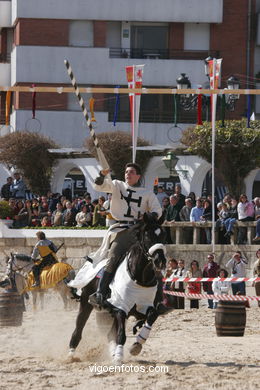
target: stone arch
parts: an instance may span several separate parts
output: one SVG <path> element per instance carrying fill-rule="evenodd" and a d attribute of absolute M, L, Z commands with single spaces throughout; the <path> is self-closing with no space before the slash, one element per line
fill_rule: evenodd
<path fill-rule="evenodd" d="M 0 165 L 0 187 L 2 187 L 6 182 L 7 177 L 12 176 L 12 172 L 7 169 L 5 165 L 1 164 Z"/>
<path fill-rule="evenodd" d="M 249 173 L 245 179 L 246 194 L 248 198 L 248 199 L 252 199 L 253 193 L 253 186 L 255 179 L 259 173 L 259 168 L 256 168 Z"/>
<path fill-rule="evenodd" d="M 93 185 L 94 180 L 98 175 L 100 168 L 96 159 L 92 158 L 74 158 L 76 159 L 70 158 L 72 159 L 59 159 L 57 166 L 54 169 L 51 184 L 51 188 L 53 192 L 60 193 L 62 192 L 63 183 L 66 176 L 71 169 L 76 168 L 80 169 L 85 177 L 88 191 L 91 195 L 93 199 L 99 196 L 98 192 L 94 190 Z"/>

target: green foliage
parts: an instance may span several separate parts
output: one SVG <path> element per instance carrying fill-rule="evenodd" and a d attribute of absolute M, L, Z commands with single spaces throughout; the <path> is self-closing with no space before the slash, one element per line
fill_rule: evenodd
<path fill-rule="evenodd" d="M 260 166 L 260 121 L 250 121 L 250 128 L 247 128 L 247 122 L 245 118 L 241 120 L 230 120 L 225 121 L 225 127 L 221 126 L 221 121 L 216 122 L 215 164 L 216 168 L 223 178 L 227 187 L 234 195 L 238 195 L 244 191 L 244 180 L 250 171 Z M 187 150 L 193 154 L 198 155 L 210 163 L 211 163 L 212 139 L 212 130 L 210 122 L 205 122 L 200 126 L 190 127 L 183 132 L 181 142 L 188 147 Z"/>
<path fill-rule="evenodd" d="M 46 193 L 50 187 L 50 181 L 52 173 L 52 169 L 57 159 L 47 151 L 50 148 L 57 148 L 56 144 L 50 139 L 38 134 L 24 131 L 17 131 L 0 138 L 0 162 L 6 165 L 10 170 L 11 166 L 20 171 L 26 182 L 27 186 L 32 192 L 40 194 Z"/>
<path fill-rule="evenodd" d="M 97 135 L 100 146 L 109 164 L 113 174 L 117 179 L 122 180 L 124 179 L 124 168 L 126 164 L 132 161 L 132 138 L 130 134 L 122 131 L 115 131 L 113 132 L 104 132 Z M 136 161 L 141 167 L 144 173 L 148 163 L 152 155 L 150 151 L 137 151 L 136 156 Z M 97 158 L 96 152 L 92 138 L 88 138 L 86 141 L 86 146 L 90 151 Z M 138 137 L 137 146 L 146 146 L 150 145 L 148 142 Z"/>
<path fill-rule="evenodd" d="M 13 215 L 13 211 L 11 207 L 10 207 L 8 202 L 6 201 L 0 201 L 0 219 L 6 219 L 8 217 L 12 218 Z"/>

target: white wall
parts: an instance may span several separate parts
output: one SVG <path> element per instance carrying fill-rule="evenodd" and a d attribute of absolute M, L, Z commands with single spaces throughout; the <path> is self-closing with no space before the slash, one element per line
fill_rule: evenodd
<path fill-rule="evenodd" d="M 218 23 L 222 22 L 223 14 L 223 0 L 164 0 L 160 1 L 156 0 L 120 0 L 78 0 L 74 1 L 68 0 L 13 0 L 13 13 L 12 17 L 13 21 L 17 18 L 46 18 L 69 19 L 108 20 L 152 21 L 200 22 L 205 22 Z"/>
<path fill-rule="evenodd" d="M 85 122 L 82 112 L 68 111 L 63 112 L 55 111 L 38 111 L 36 106 L 36 119 L 40 120 L 41 126 L 40 134 L 49 137 L 56 142 L 59 146 L 68 147 L 82 147 L 84 141 L 89 135 L 89 130 Z M 159 144 L 163 145 L 170 144 L 176 147 L 181 135 L 182 129 L 187 127 L 189 125 L 181 125 L 175 129 L 172 123 L 165 123 L 161 124 L 157 123 L 140 123 L 139 128 L 139 136 L 144 138 L 152 144 Z M 96 112 L 95 116 L 97 120 L 95 131 L 97 133 L 108 131 L 128 131 L 130 134 L 130 123 L 117 123 L 115 129 L 112 123 L 107 121 L 108 116 L 107 113 L 101 112 Z M 17 110 L 11 116 L 11 125 L 16 130 L 26 130 L 26 121 L 31 118 L 31 110 Z M 33 122 L 28 124 L 33 126 Z M 38 125 L 36 122 L 34 126 Z"/>
<path fill-rule="evenodd" d="M 17 46 L 12 53 L 12 86 L 17 82 L 60 83 L 70 84 L 68 75 L 64 63 L 64 59 L 68 59 L 74 72 L 77 82 L 86 85 L 91 85 L 95 84 L 102 85 L 126 85 L 126 81 L 125 66 L 136 64 L 145 64 L 143 82 L 143 86 L 176 86 L 176 79 L 182 73 L 188 74 L 193 83 L 203 84 L 207 79 L 204 73 L 204 64 L 203 60 L 191 60 L 187 61 L 183 60 L 137 59 L 109 58 L 109 49 L 105 48 L 49 47 L 25 46 Z M 16 61 L 16 69 L 13 62 Z"/>

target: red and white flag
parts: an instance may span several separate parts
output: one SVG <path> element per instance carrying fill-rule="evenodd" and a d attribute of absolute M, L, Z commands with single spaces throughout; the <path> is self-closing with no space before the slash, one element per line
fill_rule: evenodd
<path fill-rule="evenodd" d="M 141 94 L 135 93 L 129 93 L 130 111 L 131 119 L 132 141 L 132 162 L 135 162 L 136 154 L 136 150 L 138 134 L 139 121 L 140 105 Z M 126 73 L 128 84 L 128 88 L 142 88 L 142 84 L 143 72 L 144 65 L 134 65 L 126 67 Z"/>
<path fill-rule="evenodd" d="M 209 71 L 210 85 L 210 89 L 216 89 L 220 87 L 221 83 L 221 71 L 222 59 L 213 59 L 208 62 L 209 66 Z"/>

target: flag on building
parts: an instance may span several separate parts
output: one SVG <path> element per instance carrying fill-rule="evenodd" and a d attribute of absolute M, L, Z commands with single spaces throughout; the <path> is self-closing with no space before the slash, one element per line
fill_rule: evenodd
<path fill-rule="evenodd" d="M 132 161 L 135 162 L 136 154 L 136 150 L 138 134 L 139 121 L 140 105 L 141 94 L 135 93 L 129 93 L 130 111 L 131 118 L 132 146 L 133 149 L 132 154 Z M 142 84 L 143 72 L 144 65 L 134 65 L 126 67 L 126 73 L 128 84 L 128 88 L 142 88 Z"/>

